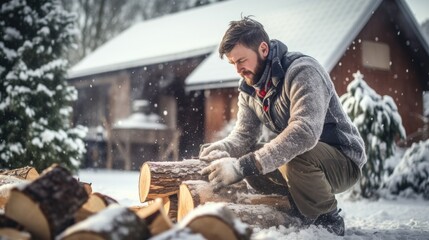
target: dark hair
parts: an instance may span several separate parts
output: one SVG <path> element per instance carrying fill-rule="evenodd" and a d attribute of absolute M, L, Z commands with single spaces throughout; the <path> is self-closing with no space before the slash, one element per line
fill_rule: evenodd
<path fill-rule="evenodd" d="M 262 24 L 250 18 L 252 16 L 244 16 L 241 20 L 237 21 L 231 21 L 227 30 L 224 35 L 219 47 L 219 53 L 221 60 L 223 57 L 223 55 L 228 53 L 239 43 L 257 52 L 261 42 L 269 43 L 269 38 Z"/>

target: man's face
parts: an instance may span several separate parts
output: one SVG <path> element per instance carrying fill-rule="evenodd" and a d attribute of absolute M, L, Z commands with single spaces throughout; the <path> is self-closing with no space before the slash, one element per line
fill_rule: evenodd
<path fill-rule="evenodd" d="M 235 66 L 237 73 L 241 75 L 249 86 L 254 85 L 260 78 L 264 70 L 265 65 L 265 61 L 269 51 L 268 46 L 265 42 L 262 42 L 258 49 L 258 51 L 256 52 L 249 48 L 248 48 L 241 44 L 237 44 L 229 53 L 225 54 L 231 64 Z"/>

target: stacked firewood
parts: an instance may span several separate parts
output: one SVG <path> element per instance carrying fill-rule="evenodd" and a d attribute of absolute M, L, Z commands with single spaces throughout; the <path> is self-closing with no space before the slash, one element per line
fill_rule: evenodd
<path fill-rule="evenodd" d="M 39 174 L 34 168 L 28 167 L 11 170 L 0 170 L 0 239 L 56 239 L 60 240 L 89 239 L 189 239 L 250 239 L 253 226 L 262 228 L 286 224 L 291 222 L 284 210 L 289 209 L 289 202 L 286 196 L 270 195 L 258 195 L 250 192 L 244 181 L 215 192 L 204 176 L 199 171 L 208 164 L 197 160 L 185 160 L 177 162 L 147 162 L 141 167 L 139 183 L 139 193 L 142 204 L 138 206 L 123 206 L 114 199 L 104 194 L 92 191 L 91 184 L 82 182 L 72 176 L 68 170 L 58 165 L 54 165 Z"/>

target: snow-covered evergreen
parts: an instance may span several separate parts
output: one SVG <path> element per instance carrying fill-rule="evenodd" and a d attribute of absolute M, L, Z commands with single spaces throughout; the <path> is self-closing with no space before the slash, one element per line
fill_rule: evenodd
<path fill-rule="evenodd" d="M 347 86 L 347 92 L 341 98 L 341 102 L 344 108 L 358 129 L 365 142 L 368 161 L 364 166 L 362 170 L 363 175 L 360 182 L 361 191 L 361 195 L 365 197 L 371 197 L 379 189 L 382 179 L 384 167 L 384 160 L 393 155 L 395 150 L 395 137 L 405 138 L 406 134 L 396 105 L 393 99 L 389 96 L 380 96 L 363 80 L 363 76 L 359 71 L 353 74 L 354 80 Z"/>
<path fill-rule="evenodd" d="M 14 168 L 26 165 L 31 165 L 41 170 L 49 166 L 53 163 L 60 163 L 72 170 L 78 169 L 81 155 L 86 151 L 82 139 L 86 133 L 85 128 L 80 126 L 74 127 L 70 126 L 71 103 L 77 99 L 77 92 L 74 88 L 67 85 L 65 78 L 67 63 L 62 57 L 65 51 L 69 49 L 73 43 L 75 34 L 75 16 L 63 10 L 59 1 L 55 0 L 8 0 L 2 2 L 0 8 L 0 139 L 0 168 Z"/>
<path fill-rule="evenodd" d="M 394 169 L 393 173 L 385 180 L 385 186 L 389 191 L 390 193 L 407 197 L 413 196 L 417 194 L 422 194 L 425 199 L 429 200 L 429 140 L 413 143 L 411 147 L 407 149 L 398 165 Z"/>

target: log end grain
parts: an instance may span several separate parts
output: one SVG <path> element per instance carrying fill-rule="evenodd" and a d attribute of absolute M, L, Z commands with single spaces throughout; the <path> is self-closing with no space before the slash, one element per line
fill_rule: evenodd
<path fill-rule="evenodd" d="M 140 170 L 139 183 L 139 194 L 140 202 L 145 202 L 149 193 L 150 186 L 151 182 L 151 175 L 150 166 L 146 163 L 144 164 L 143 164 Z"/>

